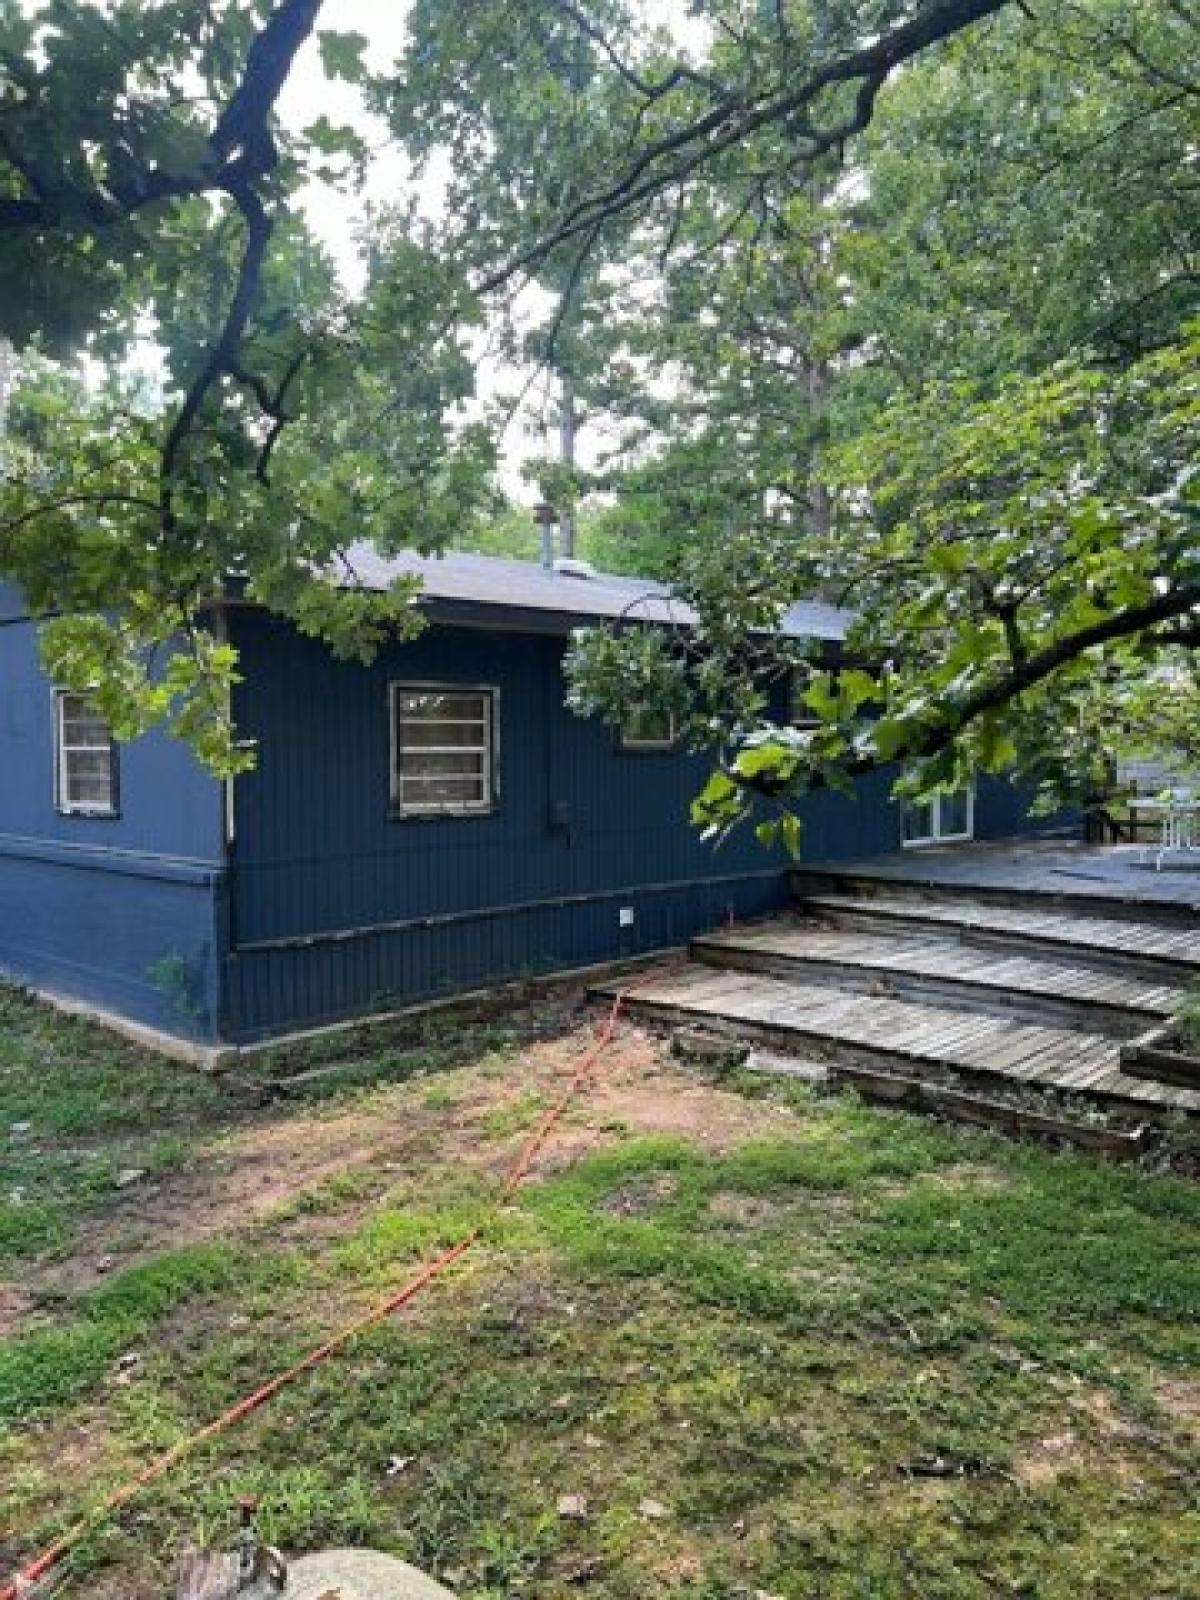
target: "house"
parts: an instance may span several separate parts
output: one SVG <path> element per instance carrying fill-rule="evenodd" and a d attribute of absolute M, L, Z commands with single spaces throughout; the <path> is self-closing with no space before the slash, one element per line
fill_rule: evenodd
<path fill-rule="evenodd" d="M 180 1041 L 246 1043 L 536 971 L 563 969 L 670 946 L 712 926 L 772 910 L 788 900 L 787 859 L 764 851 L 748 829 L 715 849 L 688 824 L 688 808 L 709 763 L 672 745 L 668 730 L 644 723 L 621 734 L 565 709 L 562 661 L 572 629 L 611 618 L 687 623 L 686 609 L 655 583 L 469 555 L 388 560 L 363 554 L 357 562 L 361 582 L 382 587 L 401 570 L 421 574 L 429 626 L 418 639 L 385 647 L 370 666 L 344 662 L 267 611 L 231 600 L 224 618 L 245 674 L 234 704 L 240 730 L 258 742 L 257 770 L 222 786 L 178 742 L 156 732 L 118 749 L 85 703 L 52 687 L 38 665 L 35 630 L 11 587 L 0 592 L 0 967 L 15 979 Z M 857 799 L 821 793 L 803 802 L 807 858 L 855 857 L 898 847 L 906 836 L 1007 836 L 1026 826 L 1022 796 L 990 779 L 972 796 L 904 817 L 881 774 L 861 784 Z M 792 608 L 784 627 L 837 656 L 846 615 L 815 602 Z"/>

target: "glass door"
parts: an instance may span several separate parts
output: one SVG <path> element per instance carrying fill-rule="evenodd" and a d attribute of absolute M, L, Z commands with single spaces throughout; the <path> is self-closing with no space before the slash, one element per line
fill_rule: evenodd
<path fill-rule="evenodd" d="M 925 802 L 907 805 L 904 810 L 903 831 L 903 845 L 908 846 L 968 840 L 973 837 L 974 791 L 971 785 L 955 791 L 937 794 Z"/>

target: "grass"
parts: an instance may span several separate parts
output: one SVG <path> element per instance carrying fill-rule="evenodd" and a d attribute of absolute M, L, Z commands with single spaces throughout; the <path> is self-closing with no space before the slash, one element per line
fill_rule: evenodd
<path fill-rule="evenodd" d="M 193 1138 L 210 1135 L 230 1109 L 213 1082 L 144 1053 L 84 1021 L 55 1014 L 8 987 L 0 986 L 0 1264 L 57 1250 L 69 1241 L 74 1220 L 114 1193 L 124 1172 L 164 1173 L 184 1163 Z"/>
<path fill-rule="evenodd" d="M 756 1081 L 754 1097 L 705 1088 L 701 1119 L 663 1133 L 680 1080 L 645 1048 L 627 1072 L 638 1094 L 571 1114 L 563 1149 L 487 1228 L 480 1246 L 432 1293 L 181 1466 L 74 1558 L 82 1593 L 139 1600 L 169 1592 L 172 1563 L 185 1540 L 230 1538 L 239 1493 L 261 1494 L 263 1534 L 291 1549 L 366 1541 L 435 1571 L 467 1599 L 678 1596 L 678 1600 L 955 1600 L 1185 1597 L 1200 1592 L 1200 1529 L 1196 1509 L 1200 1192 L 1194 1186 Z M 0 1471 L 11 1508 L 10 1558 L 54 1533 L 72 1513 L 388 1291 L 411 1268 L 487 1214 L 499 1171 L 578 1054 L 577 1038 L 532 1058 L 525 1041 L 548 1028 L 538 1015 L 457 1029 L 457 1066 L 437 1055 L 395 1077 L 396 1041 L 379 1040 L 385 1085 L 355 1083 L 371 1054 L 365 1038 L 344 1038 L 351 1083 L 246 1120 L 204 1083 L 13 999 L 0 998 L 0 1088 L 6 1122 L 28 1119 L 57 1176 L 60 1231 L 25 1232 L 20 1272 L 70 1255 L 72 1227 L 119 1230 L 131 1196 L 88 1181 L 89 1164 L 62 1159 L 81 1139 L 70 1106 L 91 1106 L 87 1150 L 107 1170 L 168 1139 L 181 1159 L 236 1164 L 273 1131 L 310 1141 L 350 1124 L 390 1141 L 387 1157 L 325 1170 L 228 1234 L 187 1244 L 172 1240 L 84 1291 L 42 1299 L 0 1353 Z M 31 1031 L 46 1065 L 30 1087 Z"/>

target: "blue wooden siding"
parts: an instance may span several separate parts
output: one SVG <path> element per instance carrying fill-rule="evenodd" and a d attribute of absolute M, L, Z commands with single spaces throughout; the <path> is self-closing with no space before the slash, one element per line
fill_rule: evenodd
<path fill-rule="evenodd" d="M 621 752 L 604 724 L 574 717 L 563 705 L 562 639 L 539 634 L 433 627 L 415 642 L 388 647 L 371 667 L 335 661 L 326 650 L 260 613 L 241 612 L 231 626 L 246 673 L 236 705 L 240 726 L 259 741 L 257 770 L 238 781 L 230 889 L 232 945 L 226 972 L 227 1020 L 232 1034 L 247 1039 L 289 1026 L 308 1025 L 522 973 L 606 959 L 680 942 L 727 917 L 760 914 L 787 900 L 786 860 L 764 852 L 746 829 L 716 850 L 690 827 L 687 807 L 709 768 L 704 757 Z M 490 816 L 396 820 L 389 815 L 388 685 L 391 681 L 494 686 L 498 692 L 498 805 Z M 817 860 L 869 854 L 898 846 L 901 817 L 882 774 L 863 784 L 857 799 L 822 793 L 805 802 L 805 857 Z M 988 786 L 977 809 L 983 827 L 989 816 Z M 633 907 L 633 927 L 621 926 L 620 908 Z"/>
<path fill-rule="evenodd" d="M 717 850 L 700 839 L 688 820 L 688 806 L 709 767 L 703 756 L 622 752 L 602 723 L 577 719 L 563 705 L 561 636 L 436 626 L 411 644 L 388 646 L 372 666 L 338 663 L 326 649 L 258 611 L 235 611 L 230 624 L 246 673 L 234 708 L 244 732 L 259 739 L 258 768 L 237 782 L 235 839 L 226 853 L 221 788 L 178 743 L 158 734 L 121 748 L 121 814 L 112 820 L 60 816 L 55 809 L 52 695 L 15 595 L 0 587 L 0 968 L 24 980 L 185 1036 L 247 1040 L 526 973 L 629 955 L 677 943 L 728 918 L 762 914 L 788 901 L 787 860 L 764 852 L 746 829 Z M 498 692 L 498 804 L 487 817 L 396 820 L 389 815 L 389 682 L 493 685 Z M 868 855 L 899 846 L 900 814 L 880 774 L 861 785 L 857 799 L 822 793 L 804 802 L 804 855 L 809 860 Z M 984 838 L 1021 830 L 1024 800 L 1003 783 L 981 785 L 975 823 Z"/>
<path fill-rule="evenodd" d="M 106 1008 L 177 1034 L 211 1038 L 217 1035 L 222 863 L 220 789 L 178 742 L 156 734 L 120 749 L 120 813 L 115 819 L 60 815 L 55 806 L 53 689 L 38 662 L 36 630 L 22 615 L 20 598 L 10 587 L 0 589 L 0 969 L 28 983 Z"/>

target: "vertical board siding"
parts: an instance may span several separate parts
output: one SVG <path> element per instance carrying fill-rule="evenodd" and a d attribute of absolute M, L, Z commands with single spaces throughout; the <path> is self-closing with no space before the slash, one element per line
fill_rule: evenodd
<path fill-rule="evenodd" d="M 257 770 L 238 781 L 232 891 L 233 949 L 227 967 L 229 1025 L 241 1037 L 337 1018 L 524 972 L 578 964 L 677 942 L 733 912 L 742 915 L 785 903 L 786 860 L 768 856 L 746 835 L 715 851 L 689 825 L 688 808 L 709 767 L 704 757 L 620 752 L 606 726 L 576 718 L 563 706 L 562 638 L 434 627 L 415 642 L 389 648 L 370 666 L 337 663 L 326 651 L 259 613 L 234 619 L 246 675 L 236 706 L 241 726 L 259 741 Z M 390 681 L 485 685 L 497 688 L 497 804 L 490 815 L 396 820 L 389 815 L 388 685 Z M 459 920 L 389 931 L 379 925 L 447 917 Z M 634 928 L 619 927 L 619 905 L 634 905 Z M 311 940 L 304 947 L 254 948 L 283 940 Z M 822 831 L 834 812 L 820 807 Z"/>
<path fill-rule="evenodd" d="M 787 902 L 787 860 L 764 852 L 746 828 L 716 850 L 689 825 L 688 808 L 710 765 L 704 756 L 621 752 L 606 726 L 574 717 L 563 705 L 562 638 L 539 634 L 434 627 L 413 643 L 390 646 L 371 667 L 336 662 L 327 650 L 260 612 L 235 612 L 231 627 L 245 676 L 234 707 L 242 731 L 258 740 L 258 770 L 237 781 L 236 836 L 226 873 L 220 789 L 183 746 L 159 733 L 120 748 L 121 815 L 111 820 L 60 816 L 55 809 L 53 699 L 18 595 L 0 588 L 0 967 L 22 979 L 188 1037 L 249 1039 L 520 975 L 634 954 L 682 942 L 728 918 L 760 915 Z M 488 816 L 394 821 L 389 815 L 388 683 L 393 680 L 494 686 L 498 691 L 498 805 Z M 805 860 L 863 856 L 898 848 L 901 816 L 884 773 L 860 784 L 857 799 L 821 792 L 803 803 Z M 1001 782 L 981 783 L 975 819 L 981 838 L 1017 833 L 1026 825 L 1024 796 Z M 620 927 L 620 907 L 633 906 L 634 926 Z"/>
<path fill-rule="evenodd" d="M 0 969 L 23 982 L 133 1018 L 180 1036 L 210 1038 L 217 1034 L 220 945 L 215 916 L 222 872 L 220 788 L 182 744 L 158 732 L 119 748 L 120 815 L 110 818 L 61 815 L 55 807 L 55 729 L 52 685 L 40 667 L 36 627 L 25 617 L 21 597 L 10 585 L 0 589 Z M 178 980 L 164 985 L 164 963 Z"/>
<path fill-rule="evenodd" d="M 60 815 L 55 806 L 55 735 L 52 685 L 40 666 L 36 625 L 19 618 L 19 600 L 11 588 L 0 585 L 0 774 L 0 833 L 125 849 L 208 862 L 219 862 L 221 847 L 220 787 L 184 745 L 159 730 L 118 748 L 120 808 L 115 818 Z"/>
<path fill-rule="evenodd" d="M 733 916 L 741 920 L 781 908 L 789 897 L 784 873 L 761 879 L 660 894 L 631 893 L 639 918 L 632 929 L 617 929 L 617 898 L 572 906 L 522 907 L 497 916 L 395 932 L 370 933 L 353 940 L 317 943 L 307 948 L 262 949 L 233 955 L 226 965 L 228 1002 L 243 1041 L 305 1025 L 313 1026 L 372 1011 L 386 1010 L 512 977 L 528 976 L 677 945 Z"/>
<path fill-rule="evenodd" d="M 336 662 L 325 649 L 260 613 L 243 612 L 232 623 L 246 673 L 236 704 L 240 725 L 259 742 L 257 771 L 238 780 L 232 895 L 233 946 L 226 969 L 228 1026 L 241 1039 L 340 1018 L 526 973 L 597 961 L 682 942 L 729 917 L 761 914 L 787 902 L 786 859 L 764 851 L 747 828 L 716 850 L 689 824 L 689 805 L 711 766 L 703 755 L 622 752 L 602 722 L 577 718 L 563 706 L 562 638 L 435 626 L 411 643 L 388 647 L 371 666 Z M 388 685 L 390 681 L 494 686 L 497 690 L 498 796 L 491 815 L 397 820 L 389 817 Z M 803 803 L 805 859 L 868 856 L 900 845 L 900 810 L 890 798 L 891 775 L 879 773 L 860 785 L 857 799 L 821 792 Z M 993 785 L 983 784 L 977 809 L 982 831 L 988 826 Z M 618 926 L 622 903 L 636 911 L 632 929 Z M 429 926 L 386 926 L 443 918 Z"/>

